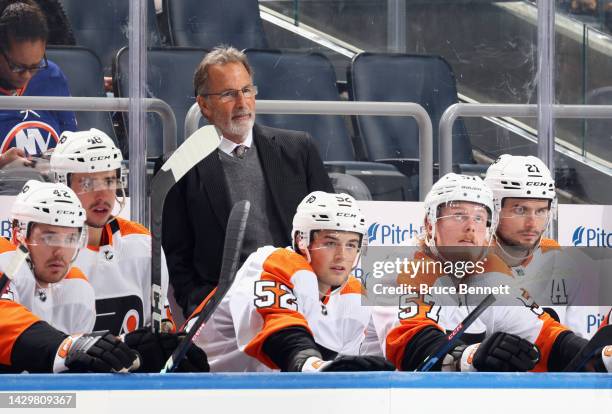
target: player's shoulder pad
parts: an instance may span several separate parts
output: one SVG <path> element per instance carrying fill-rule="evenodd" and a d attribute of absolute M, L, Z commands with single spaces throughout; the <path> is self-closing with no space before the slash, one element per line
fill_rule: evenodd
<path fill-rule="evenodd" d="M 13 244 L 7 239 L 3 237 L 0 237 L 0 254 L 3 253 L 13 251 L 16 249 L 16 246 Z"/>
<path fill-rule="evenodd" d="M 308 262 L 301 254 L 297 253 L 291 249 L 282 248 L 278 248 L 271 252 L 262 264 L 263 271 L 271 274 L 287 283 L 292 284 L 290 280 L 293 275 L 300 271 L 308 271 L 314 273 L 312 267 Z"/>
<path fill-rule="evenodd" d="M 350 275 L 347 282 L 340 292 L 341 295 L 346 294 L 357 294 L 366 295 L 366 291 L 360 280 L 352 275 Z"/>
<path fill-rule="evenodd" d="M 78 267 L 74 266 L 70 268 L 70 269 L 65 277 L 65 279 L 79 279 L 84 280 L 88 282 L 88 278 L 87 277 Z"/>
<path fill-rule="evenodd" d="M 561 247 L 557 241 L 553 239 L 546 238 L 542 238 L 542 239 L 539 246 L 542 252 L 542 253 L 546 253 L 550 251 L 560 250 L 562 248 Z"/>
<path fill-rule="evenodd" d="M 409 286 L 418 286 L 421 284 L 432 286 L 440 276 L 444 275 L 443 268 L 445 267 L 441 261 L 429 256 L 421 250 L 416 251 L 412 260 L 415 272 L 401 273 L 397 278 L 397 283 Z"/>
<path fill-rule="evenodd" d="M 140 234 L 150 236 L 150 231 L 144 226 L 139 223 L 121 218 L 116 216 L 116 220 L 119 226 L 120 232 L 122 236 L 133 234 Z"/>
<path fill-rule="evenodd" d="M 487 256 L 483 259 L 484 265 L 484 273 L 498 273 L 513 277 L 512 272 L 510 268 L 500 257 L 490 251 Z"/>

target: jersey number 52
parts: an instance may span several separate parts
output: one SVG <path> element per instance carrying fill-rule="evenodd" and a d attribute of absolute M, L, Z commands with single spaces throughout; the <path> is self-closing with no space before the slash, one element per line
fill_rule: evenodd
<path fill-rule="evenodd" d="M 262 280 L 255 282 L 255 296 L 254 305 L 258 308 L 265 308 L 274 306 L 282 308 L 296 311 L 298 310 L 297 299 L 288 287 L 278 282 L 270 280 Z"/>

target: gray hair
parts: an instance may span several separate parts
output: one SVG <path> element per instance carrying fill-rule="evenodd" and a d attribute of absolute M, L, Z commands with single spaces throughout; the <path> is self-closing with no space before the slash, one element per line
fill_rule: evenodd
<path fill-rule="evenodd" d="M 253 77 L 253 72 L 251 67 L 248 62 L 246 54 L 233 47 L 225 45 L 221 45 L 216 47 L 203 58 L 196 70 L 194 76 L 194 89 L 196 97 L 204 95 L 207 91 L 208 73 L 208 68 L 212 65 L 224 65 L 230 63 L 242 63 L 250 76 Z"/>

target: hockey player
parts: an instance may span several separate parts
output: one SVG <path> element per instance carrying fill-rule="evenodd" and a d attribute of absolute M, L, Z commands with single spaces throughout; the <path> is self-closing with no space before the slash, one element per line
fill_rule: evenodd
<path fill-rule="evenodd" d="M 163 322 L 163 334 L 152 334 L 147 326 L 151 324 L 151 237 L 149 231 L 138 223 L 112 215 L 116 201 L 123 207 L 125 197 L 123 184 L 125 179 L 121 166 L 122 155 L 109 136 L 95 128 L 84 131 L 63 133 L 50 159 L 50 168 L 56 180 L 69 186 L 78 196 L 85 209 L 88 232 L 87 248 L 83 250 L 75 263 L 87 275 L 95 290 L 97 316 L 94 331 L 107 330 L 116 335 L 124 335 L 127 344 L 141 353 L 143 366 L 141 370 L 149 372 L 159 371 L 178 343 L 180 336 L 173 333 L 174 327 L 167 309 L 168 319 Z M 184 363 L 184 370 L 207 371 L 205 354 L 193 347 Z M 168 276 L 165 260 L 162 256 L 162 297 L 167 298 Z"/>
<path fill-rule="evenodd" d="M 123 156 L 110 137 L 101 131 L 93 129 L 85 131 L 63 133 L 50 159 L 50 167 L 56 181 L 67 185 L 74 190 L 86 210 L 88 231 L 87 247 L 78 257 L 77 264 L 88 276 L 95 290 L 98 316 L 94 330 L 108 330 L 117 335 L 123 334 L 151 324 L 150 305 L 150 289 L 151 239 L 149 231 L 140 224 L 114 216 L 113 210 L 117 201 L 122 208 L 125 202 L 124 185 L 125 178 L 121 165 Z M 164 260 L 162 266 L 162 288 L 163 298 L 167 295 L 168 275 Z"/>
<path fill-rule="evenodd" d="M 81 271 L 72 264 L 86 241 L 85 212 L 73 191 L 61 184 L 44 183 L 33 180 L 29 180 L 18 195 L 13 205 L 11 215 L 14 244 L 4 242 L 0 247 L 0 269 L 7 268 L 16 254 L 15 249 L 19 244 L 28 250 L 27 265 L 21 265 L 13 276 L 8 288 L 3 297 L 20 303 L 54 327 L 65 332 L 91 332 L 95 319 L 95 302 L 93 289 Z"/>
<path fill-rule="evenodd" d="M 0 299 L 0 372 L 11 372 L 16 373 L 26 371 L 32 373 L 55 373 L 67 371 L 74 372 L 126 372 L 137 369 L 140 363 L 137 353 L 112 334 L 104 333 L 95 335 L 89 334 L 82 334 L 68 335 L 56 329 L 32 313 L 22 305 L 13 301 L 5 299 Z"/>
<path fill-rule="evenodd" d="M 595 306 L 575 306 L 588 304 L 589 289 L 596 290 L 596 281 L 588 278 L 599 272 L 588 272 L 589 264 L 575 248 L 567 255 L 555 240 L 545 238 L 544 234 L 556 209 L 557 204 L 554 180 L 549 170 L 541 160 L 532 156 L 515 156 L 503 154 L 487 170 L 485 182 L 493 192 L 496 209 L 499 213 L 499 224 L 496 231 L 494 252 L 510 267 L 517 284 L 525 288 L 536 301 L 544 306 L 552 306 L 546 309 L 563 323 L 582 336 L 587 338 L 593 335 L 597 328 L 595 324 L 589 324 L 589 319 L 596 319 L 599 309 Z"/>
<path fill-rule="evenodd" d="M 350 274 L 357 261 L 367 233 L 364 217 L 353 198 L 346 194 L 333 194 L 317 191 L 307 195 L 299 205 L 293 219 L 292 248 L 263 247 L 250 255 L 238 273 L 234 284 L 202 331 L 197 344 L 203 348 L 209 356 L 212 371 L 267 371 L 274 370 L 302 372 L 392 370 L 393 368 L 384 358 L 375 356 L 357 356 L 370 315 L 370 308 L 361 306 L 362 287 L 360 281 Z"/>
<path fill-rule="evenodd" d="M 461 338 L 466 341 L 456 346 L 434 365 L 432 369 L 454 371 L 561 371 L 587 342 L 561 325 L 541 309 L 524 291 L 515 296 L 513 290 L 502 290 L 497 296 L 503 306 L 493 305 L 486 309 Z M 426 215 L 424 222 L 425 231 L 420 251 L 426 262 L 456 263 L 461 260 L 468 260 L 482 263 L 482 271 L 474 271 L 460 278 L 458 274 L 447 274 L 434 270 L 416 275 L 416 279 L 431 286 L 483 288 L 501 285 L 512 277 L 510 270 L 500 258 L 486 251 L 496 226 L 492 193 L 480 178 L 450 173 L 444 176 L 434 185 L 425 200 Z M 399 370 L 414 370 L 447 341 L 445 332 L 453 330 L 474 308 L 484 296 L 458 293 L 434 296 L 412 295 L 402 299 L 399 309 L 375 309 L 373 319 L 377 337 L 383 339 L 382 347 L 387 357 Z M 601 352 L 596 357 L 595 366 L 601 370 L 612 366 L 610 359 Z"/>

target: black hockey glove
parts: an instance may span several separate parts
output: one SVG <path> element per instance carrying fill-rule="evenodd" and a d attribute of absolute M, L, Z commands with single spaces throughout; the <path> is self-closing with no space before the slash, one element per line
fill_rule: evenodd
<path fill-rule="evenodd" d="M 71 372 L 94 372 L 98 373 L 121 372 L 126 372 L 134 370 L 138 368 L 140 364 L 138 353 L 131 349 L 118 338 L 111 334 L 105 332 L 98 334 L 86 334 L 79 337 L 67 337 L 61 344 L 56 357 L 54 365 L 54 372 L 62 372 L 67 369 Z"/>
<path fill-rule="evenodd" d="M 608 373 L 612 372 L 612 345 L 608 345 L 597 350 L 595 356 L 592 361 L 592 371 L 599 372 Z M 591 366 L 589 364 L 587 367 Z"/>
<path fill-rule="evenodd" d="M 125 343 L 132 349 L 136 350 L 141 355 L 141 367 L 135 372 L 159 372 L 164 367 L 166 362 L 183 338 L 185 334 L 163 333 L 152 333 L 149 327 L 140 329 L 126 334 L 124 338 Z M 177 372 L 209 372 L 209 367 L 206 354 L 203 350 L 193 344 L 179 365 Z"/>
<path fill-rule="evenodd" d="M 363 371 L 394 371 L 395 367 L 383 357 L 377 356 L 361 356 L 339 355 L 333 360 L 327 362 L 316 357 L 311 357 L 306 360 L 301 370 L 303 372 L 352 372 Z"/>
<path fill-rule="evenodd" d="M 532 343 L 513 334 L 501 332 L 496 332 L 484 340 L 478 347 L 473 356 L 473 366 L 476 370 L 484 372 L 525 372 L 533 369 L 539 360 L 540 356 L 539 348 Z M 473 352 L 469 346 L 465 352 Z M 467 362 L 469 363 L 470 356 L 468 355 Z"/>

